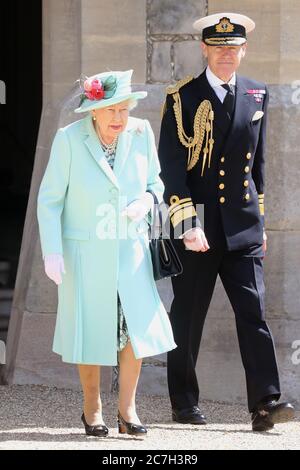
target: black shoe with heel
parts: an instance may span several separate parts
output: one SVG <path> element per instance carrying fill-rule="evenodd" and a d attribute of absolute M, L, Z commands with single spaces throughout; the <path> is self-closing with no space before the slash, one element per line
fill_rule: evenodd
<path fill-rule="evenodd" d="M 147 433 L 147 429 L 142 425 L 126 422 L 119 412 L 118 413 L 118 423 L 119 433 L 124 434 L 126 433 L 132 435 L 144 435 Z"/>
<path fill-rule="evenodd" d="M 85 429 L 86 435 L 90 436 L 105 437 L 108 435 L 108 429 L 106 425 L 89 425 L 86 421 L 84 413 L 83 413 L 81 417 L 81 419 L 84 425 Z"/>

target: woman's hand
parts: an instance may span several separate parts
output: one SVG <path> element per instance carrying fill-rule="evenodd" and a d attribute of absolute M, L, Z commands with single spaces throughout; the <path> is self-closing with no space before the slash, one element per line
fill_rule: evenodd
<path fill-rule="evenodd" d="M 148 192 L 144 193 L 143 197 L 134 201 L 128 205 L 122 213 L 122 215 L 125 215 L 135 222 L 139 222 L 143 219 L 144 219 L 147 214 L 150 210 L 153 204 L 153 199 L 152 195 Z"/>
<path fill-rule="evenodd" d="M 52 280 L 58 285 L 62 283 L 62 273 L 66 273 L 65 269 L 64 264 L 63 256 L 60 254 L 48 254 L 50 255 L 46 255 L 44 261 L 45 271 L 48 277 Z"/>

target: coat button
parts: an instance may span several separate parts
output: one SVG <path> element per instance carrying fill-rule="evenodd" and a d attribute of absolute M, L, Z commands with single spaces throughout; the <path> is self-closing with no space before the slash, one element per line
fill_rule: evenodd
<path fill-rule="evenodd" d="M 244 169 L 245 173 L 248 173 L 250 170 L 249 166 L 246 166 Z"/>
<path fill-rule="evenodd" d="M 246 180 L 244 182 L 244 187 L 248 187 L 249 186 L 249 182 L 250 181 Z"/>
<path fill-rule="evenodd" d="M 246 201 L 247 199 L 247 202 L 250 198 L 250 197 L 249 193 L 246 193 L 244 197 Z"/>
<path fill-rule="evenodd" d="M 222 190 L 226 187 L 225 186 L 222 182 L 220 185 L 219 183 L 219 189 Z"/>
<path fill-rule="evenodd" d="M 224 163 L 225 159 L 225 157 L 221 157 L 220 161 L 222 162 L 220 163 Z"/>
<path fill-rule="evenodd" d="M 251 158 L 251 153 L 247 153 L 246 157 L 249 161 Z"/>
<path fill-rule="evenodd" d="M 220 197 L 219 202 L 220 200 L 220 202 L 222 205 L 225 201 L 225 197 Z"/>
<path fill-rule="evenodd" d="M 225 171 L 224 170 L 220 170 L 219 174 L 222 176 L 226 175 L 225 174 Z"/>

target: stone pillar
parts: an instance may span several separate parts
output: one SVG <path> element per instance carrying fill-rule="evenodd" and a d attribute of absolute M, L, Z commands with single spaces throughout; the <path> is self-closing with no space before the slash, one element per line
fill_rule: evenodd
<path fill-rule="evenodd" d="M 69 0 L 62 2 L 58 0 L 47 1 L 43 0 L 43 107 L 30 193 L 27 210 L 12 309 L 7 341 L 6 366 L 2 367 L 1 374 L 3 383 L 20 383 L 69 384 L 74 381 L 75 374 L 72 366 L 64 366 L 56 355 L 51 352 L 57 297 L 55 285 L 44 275 L 38 232 L 36 213 L 36 201 L 39 185 L 49 157 L 50 146 L 59 121 L 59 104 L 73 80 L 80 75 L 81 54 L 80 41 L 80 0 Z"/>
<path fill-rule="evenodd" d="M 62 363 L 60 357 L 52 352 L 52 343 L 57 307 L 57 289 L 44 273 L 36 215 L 36 202 L 39 185 L 48 161 L 52 140 L 57 128 L 79 118 L 72 111 L 72 86 L 82 73 L 86 75 L 112 69 L 135 69 L 134 81 L 144 82 L 146 74 L 146 11 L 145 2 L 141 0 L 129 0 L 122 2 L 111 0 L 100 2 L 96 0 L 67 0 L 63 2 L 59 0 L 43 0 L 43 108 L 30 194 L 23 237 L 6 348 L 6 366 L 0 366 L 0 378 L 3 383 L 39 383 L 59 386 L 78 387 L 79 383 L 76 366 Z M 111 390 L 112 376 L 111 367 L 104 367 L 102 373 L 102 390 Z"/>
<path fill-rule="evenodd" d="M 121 1 L 117 0 L 104 1 L 94 0 L 84 0 L 82 3 L 82 37 L 81 41 L 82 55 L 82 72 L 87 75 L 91 75 L 101 71 L 112 70 L 121 70 L 134 69 L 133 79 L 134 83 L 144 83 L 146 74 L 146 0 L 125 0 Z"/>

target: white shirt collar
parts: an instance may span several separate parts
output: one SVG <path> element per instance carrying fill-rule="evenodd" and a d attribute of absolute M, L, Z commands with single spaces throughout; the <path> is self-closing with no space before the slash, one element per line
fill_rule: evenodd
<path fill-rule="evenodd" d="M 227 82 L 225 82 L 219 78 L 213 73 L 209 67 L 210 66 L 207 66 L 206 71 L 206 76 L 208 81 L 212 88 L 218 87 Z M 228 83 L 230 85 L 236 85 L 236 73 L 234 73 L 232 77 Z"/>

